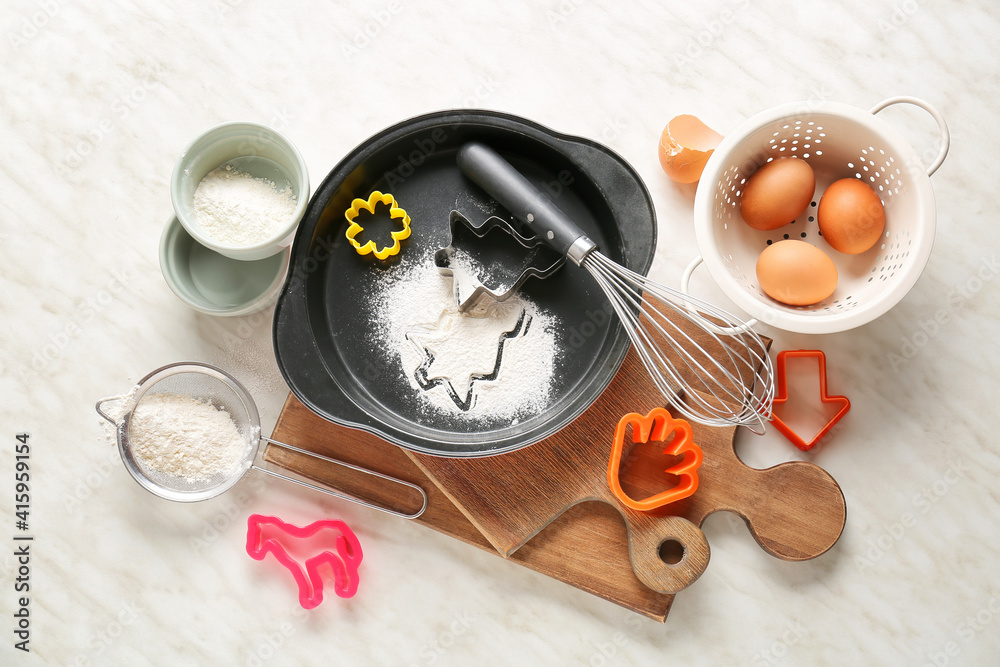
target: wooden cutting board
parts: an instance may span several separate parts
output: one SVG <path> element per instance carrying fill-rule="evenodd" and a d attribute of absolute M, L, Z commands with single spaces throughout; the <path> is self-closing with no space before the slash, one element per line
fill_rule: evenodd
<path fill-rule="evenodd" d="M 642 584 L 629 567 L 622 566 L 628 559 L 626 528 L 617 511 L 608 504 L 588 502 L 570 508 L 550 523 L 543 532 L 509 556 L 508 560 L 602 598 L 654 620 L 664 623 L 675 596 L 654 591 Z M 491 543 L 400 448 L 368 433 L 335 425 L 318 416 L 289 394 L 272 435 L 273 439 L 387 474 L 420 485 L 428 494 L 428 508 L 415 522 L 499 556 Z M 400 488 L 342 468 L 320 463 L 276 446 L 267 446 L 264 459 L 271 464 L 383 505 L 411 513 L 420 507 L 416 494 L 401 498 Z"/>
<path fill-rule="evenodd" d="M 709 548 L 699 527 L 709 514 L 725 509 L 740 515 L 763 550 L 787 561 L 808 559 L 824 553 L 838 540 L 846 521 L 846 504 L 838 484 L 828 473 L 810 462 L 787 462 L 765 470 L 751 469 L 740 460 L 734 450 L 735 428 L 714 428 L 693 424 L 694 439 L 705 455 L 699 474 L 700 483 L 694 495 L 652 512 L 637 512 L 619 503 L 610 491 L 606 477 L 616 424 L 627 413 L 645 414 L 662 404 L 663 398 L 650 379 L 634 350 L 630 350 L 622 367 L 605 392 L 579 419 L 549 438 L 524 449 L 502 455 L 473 459 L 446 458 L 407 453 L 456 505 L 502 555 L 509 557 L 569 508 L 588 499 L 605 502 L 619 511 L 629 529 L 629 555 L 635 575 L 652 590 L 674 594 L 696 580 L 709 561 Z M 633 498 L 645 497 L 676 484 L 661 473 L 672 464 L 661 455 L 663 443 L 636 444 L 623 460 L 620 478 L 625 491 Z M 691 337 L 710 349 L 712 344 L 704 331 L 680 321 Z"/>
<path fill-rule="evenodd" d="M 630 351 L 612 384 L 582 416 L 554 436 L 514 453 L 478 459 L 450 459 L 411 454 L 367 433 L 337 426 L 320 418 L 289 396 L 272 438 L 417 483 L 431 496 L 427 512 L 416 521 L 481 548 L 493 547 L 502 556 L 663 622 L 675 593 L 696 579 L 708 563 L 709 550 L 699 527 L 708 514 L 725 508 L 742 516 L 761 547 L 781 559 L 802 560 L 821 555 L 837 541 L 846 521 L 846 505 L 838 484 L 825 471 L 810 463 L 792 461 L 764 470 L 751 469 L 740 461 L 734 451 L 735 429 L 694 426 L 695 440 L 705 452 L 697 493 L 654 513 L 634 513 L 611 497 L 605 481 L 615 425 L 626 412 L 646 412 L 662 402 L 634 352 Z M 407 512 L 419 507 L 417 499 L 400 506 L 399 486 L 386 487 L 383 483 L 270 446 L 264 459 L 354 494 Z M 656 443 L 635 446 L 622 461 L 621 484 L 632 497 L 642 497 L 671 484 L 661 472 L 669 466 Z"/>

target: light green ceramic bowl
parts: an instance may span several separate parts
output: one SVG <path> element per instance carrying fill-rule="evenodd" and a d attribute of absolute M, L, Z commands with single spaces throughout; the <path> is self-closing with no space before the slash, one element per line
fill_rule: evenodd
<path fill-rule="evenodd" d="M 231 258 L 243 260 L 257 260 L 279 253 L 290 245 L 296 228 L 305 211 L 310 193 L 308 173 L 305 161 L 295 146 L 281 134 L 266 126 L 249 122 L 230 122 L 213 127 L 194 140 L 183 152 L 175 164 L 171 181 L 171 198 L 176 215 L 190 235 L 203 245 Z M 201 180 L 210 172 L 223 165 L 229 165 L 256 178 L 265 178 L 274 182 L 280 189 L 289 183 L 296 197 L 297 205 L 293 215 L 284 226 L 269 238 L 252 245 L 234 246 L 220 243 L 204 232 L 197 220 L 194 205 L 194 195 Z"/>
<path fill-rule="evenodd" d="M 161 272 L 171 290 L 183 301 L 196 310 L 210 315 L 229 316 L 246 315 L 265 309 L 275 301 L 283 284 L 289 264 L 290 248 L 263 259 L 247 261 L 232 259 L 201 244 L 188 233 L 176 216 L 171 216 L 161 236 L 159 252 Z"/>

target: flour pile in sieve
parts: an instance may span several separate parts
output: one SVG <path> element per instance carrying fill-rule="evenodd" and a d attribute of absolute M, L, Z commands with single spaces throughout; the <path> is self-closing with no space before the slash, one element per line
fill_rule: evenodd
<path fill-rule="evenodd" d="M 184 478 L 192 482 L 205 480 L 221 473 L 226 474 L 234 472 L 244 456 L 247 442 L 240 434 L 230 414 L 207 401 L 202 401 L 186 395 L 163 393 L 144 395 L 133 412 L 129 432 L 130 447 L 140 464 L 158 472 Z"/>
<path fill-rule="evenodd" d="M 552 391 L 554 369 L 558 354 L 555 318 L 519 293 L 500 303 L 484 297 L 470 313 L 461 313 L 456 305 L 451 278 L 441 274 L 428 256 L 405 266 L 398 266 L 384 276 L 375 290 L 376 339 L 383 350 L 398 360 L 402 374 L 427 408 L 472 420 L 512 419 L 538 413 L 548 405 Z M 469 261 L 458 256 L 455 261 Z"/>

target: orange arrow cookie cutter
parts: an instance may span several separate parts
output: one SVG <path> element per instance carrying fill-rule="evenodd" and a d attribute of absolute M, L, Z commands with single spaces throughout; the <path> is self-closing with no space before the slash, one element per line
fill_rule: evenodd
<path fill-rule="evenodd" d="M 369 195 L 368 199 L 355 198 L 345 213 L 345 217 L 350 224 L 346 232 L 346 238 L 360 255 L 373 254 L 377 258 L 381 260 L 398 253 L 401 247 L 401 241 L 409 237 L 411 233 L 410 225 L 411 220 L 405 209 L 400 208 L 392 194 L 375 191 Z M 362 245 L 356 240 L 356 236 L 364 230 L 363 226 L 357 223 L 356 219 L 362 209 L 373 215 L 379 203 L 390 207 L 389 218 L 395 220 L 399 220 L 402 225 L 401 229 L 390 233 L 392 244 L 383 248 L 378 248 L 375 242 L 371 239 Z"/>
<path fill-rule="evenodd" d="M 636 413 L 629 413 L 622 417 L 617 426 L 608 469 L 608 483 L 616 498 L 626 506 L 639 511 L 648 511 L 690 496 L 696 491 L 699 482 L 697 472 L 703 461 L 703 451 L 693 441 L 692 426 L 686 421 L 673 418 L 665 408 L 654 408 L 647 416 Z M 663 450 L 666 455 L 683 455 L 683 460 L 663 472 L 679 476 L 679 483 L 670 489 L 641 500 L 636 500 L 627 495 L 621 487 L 620 476 L 620 466 L 624 451 L 625 435 L 628 425 L 632 425 L 634 443 L 663 442 L 674 432 L 674 438 Z"/>
<path fill-rule="evenodd" d="M 774 426 L 802 451 L 808 451 L 815 447 L 818 443 L 850 409 L 850 401 L 844 396 L 827 394 L 826 356 L 821 350 L 789 350 L 778 352 L 776 367 L 776 378 L 777 382 L 776 393 L 773 403 L 772 417 Z M 778 417 L 776 408 L 786 403 L 789 399 L 787 387 L 786 368 L 786 357 L 801 358 L 815 357 L 818 361 L 819 369 L 819 390 L 821 402 L 825 404 L 836 404 L 842 406 L 839 410 L 820 430 L 808 443 L 797 433 Z"/>

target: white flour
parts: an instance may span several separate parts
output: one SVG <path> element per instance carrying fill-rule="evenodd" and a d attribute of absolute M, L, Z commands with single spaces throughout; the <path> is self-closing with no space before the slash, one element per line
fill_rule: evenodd
<path fill-rule="evenodd" d="M 234 472 L 242 459 L 246 448 L 246 441 L 239 433 L 229 413 L 216 407 L 209 402 L 178 394 L 147 394 L 139 401 L 132 415 L 129 434 L 130 446 L 136 457 L 142 464 L 161 473 L 185 478 L 191 481 L 202 481 L 220 473 Z"/>
<path fill-rule="evenodd" d="M 199 184 L 194 195 L 195 210 L 198 223 L 204 232 L 218 243 L 233 246 L 248 246 L 264 241 L 278 233 L 286 226 L 294 214 L 298 203 L 290 185 L 279 191 L 275 183 L 263 178 L 255 178 L 250 174 L 236 170 L 229 165 L 215 169 L 205 176 Z"/>
<path fill-rule="evenodd" d="M 549 401 L 557 352 L 554 317 L 520 295 L 515 295 L 503 302 L 483 298 L 471 314 L 460 313 L 455 302 L 451 278 L 441 274 L 433 262 L 426 258 L 408 267 L 397 267 L 385 277 L 373 296 L 377 299 L 375 327 L 379 344 L 398 359 L 403 373 L 413 389 L 427 405 L 439 411 L 472 419 L 491 418 L 510 418 L 539 413 Z"/>

